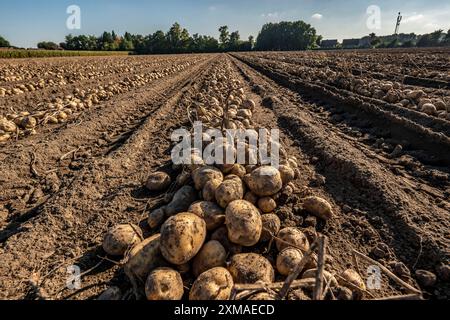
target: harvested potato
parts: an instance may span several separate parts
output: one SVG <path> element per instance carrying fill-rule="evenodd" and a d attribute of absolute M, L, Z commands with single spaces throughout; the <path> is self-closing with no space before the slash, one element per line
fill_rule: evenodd
<path fill-rule="evenodd" d="M 183 281 L 180 274 L 176 271 L 172 269 L 168 268 L 158 268 L 150 272 L 145 285 L 145 293 L 148 300 L 181 300 L 184 294 Z"/>
<path fill-rule="evenodd" d="M 247 300 L 252 301 L 273 301 L 278 299 L 278 298 L 275 294 L 267 292 L 261 292 L 250 296 Z"/>
<path fill-rule="evenodd" d="M 215 201 L 215 192 L 222 182 L 222 180 L 209 180 L 205 185 L 202 191 L 202 196 L 205 201 Z"/>
<path fill-rule="evenodd" d="M 262 228 L 262 223 L 261 216 L 256 207 L 250 203 L 244 200 L 237 200 L 230 203 L 226 209 L 226 216 L 225 221 L 228 231 L 228 236 L 231 242 L 244 246 L 252 246 L 258 243 L 261 236 Z"/>
<path fill-rule="evenodd" d="M 291 246 L 295 246 L 295 247 L 304 251 L 309 251 L 309 242 L 306 236 L 303 232 L 298 229 L 294 227 L 288 227 L 283 229 L 279 232 L 277 236 L 279 239 L 276 239 L 276 245 L 278 250 L 281 251 L 286 248 Z"/>
<path fill-rule="evenodd" d="M 149 273 L 154 269 L 161 266 L 165 263 L 160 251 L 160 234 L 156 234 L 149 238 L 144 240 L 133 247 L 127 256 L 126 262 L 124 268 L 125 273 L 132 282 L 137 278 L 143 283 L 144 283 Z"/>
<path fill-rule="evenodd" d="M 270 197 L 263 197 L 258 200 L 258 207 L 262 212 L 266 213 L 270 213 L 274 211 L 276 209 L 277 205 L 274 199 Z"/>
<path fill-rule="evenodd" d="M 287 276 L 292 273 L 292 272 L 298 265 L 299 264 L 303 257 L 302 251 L 298 249 L 292 247 L 288 247 L 283 250 L 279 253 L 277 257 L 276 264 L 278 272 L 282 275 Z"/>
<path fill-rule="evenodd" d="M 154 173 L 153 173 L 148 177 L 147 182 L 145 185 L 149 191 L 162 191 L 167 189 L 170 185 L 171 180 L 169 175 L 167 173 L 163 172 L 156 172 Z"/>
<path fill-rule="evenodd" d="M 103 248 L 107 254 L 114 256 L 122 256 L 132 247 L 143 239 L 142 232 L 139 227 L 131 224 L 121 224 L 114 227 L 108 231 L 103 240 Z"/>
<path fill-rule="evenodd" d="M 17 128 L 16 124 L 13 122 L 6 119 L 1 119 L 0 117 L 0 130 L 5 131 L 3 132 L 11 133 L 16 132 Z"/>
<path fill-rule="evenodd" d="M 211 234 L 211 240 L 216 240 L 220 242 L 224 247 L 227 251 L 233 254 L 241 253 L 242 251 L 242 246 L 233 243 L 229 240 L 228 235 L 228 231 L 226 226 L 222 226 L 224 227 L 220 227 Z"/>
<path fill-rule="evenodd" d="M 280 173 L 283 184 L 283 186 L 287 186 L 286 185 L 294 180 L 296 175 L 294 169 L 287 165 L 280 165 L 278 169 Z"/>
<path fill-rule="evenodd" d="M 226 261 L 227 253 L 225 249 L 219 241 L 215 240 L 212 240 L 204 244 L 202 248 L 194 259 L 192 265 L 194 277 L 198 277 L 202 273 L 206 271 L 215 267 L 220 267 L 224 266 Z"/>
<path fill-rule="evenodd" d="M 178 213 L 187 211 L 189 207 L 197 198 L 197 193 L 193 187 L 189 186 L 184 186 L 176 192 L 171 201 L 167 206 L 165 211 L 167 216 L 171 216 Z"/>
<path fill-rule="evenodd" d="M 256 206 L 258 201 L 258 197 L 250 191 L 245 194 L 244 199 L 245 200 L 251 203 Z"/>
<path fill-rule="evenodd" d="M 272 266 L 268 260 L 262 256 L 258 254 L 252 253 L 244 253 L 240 254 L 237 254 L 232 257 L 228 268 L 232 276 L 235 283 L 244 284 L 251 284 L 260 281 L 264 283 L 272 283 L 274 280 L 274 270 Z"/>
<path fill-rule="evenodd" d="M 223 175 L 221 171 L 217 168 L 212 166 L 203 166 L 198 168 L 192 172 L 192 176 L 195 186 L 196 190 L 202 190 L 207 182 L 213 180 L 223 181 Z"/>
<path fill-rule="evenodd" d="M 232 289 L 234 285 L 233 279 L 229 271 L 222 267 L 217 267 L 212 269 L 208 270 L 200 275 L 193 284 L 189 296 L 189 300 L 227 300 L 230 298 Z"/>
<path fill-rule="evenodd" d="M 0 142 L 5 142 L 11 138 L 10 134 L 4 133 L 5 134 L 0 134 Z"/>
<path fill-rule="evenodd" d="M 219 186 L 216 190 L 215 194 L 217 203 L 223 208 L 227 207 L 229 203 L 233 202 L 233 201 L 242 199 L 244 195 L 244 187 L 242 182 L 239 177 L 233 175 L 232 177 L 228 176 Z"/>
<path fill-rule="evenodd" d="M 329 272 L 325 270 L 323 270 L 323 278 L 324 278 L 326 283 L 330 282 L 330 287 L 332 288 L 338 286 L 338 283 L 335 277 Z M 304 272 L 301 278 L 303 279 L 307 279 L 311 278 L 316 279 L 317 269 L 309 269 Z"/>
<path fill-rule="evenodd" d="M 339 279 L 338 283 L 345 287 L 347 282 L 353 285 L 361 290 L 365 290 L 366 288 L 365 284 L 359 273 L 357 272 L 353 269 L 346 269 L 341 275 L 341 277 L 346 281 L 342 281 L 339 277 Z"/>
<path fill-rule="evenodd" d="M 256 169 L 252 171 L 252 173 L 245 176 L 244 180 L 247 185 L 254 194 L 260 197 L 270 196 L 274 195 L 279 192 L 282 188 L 283 184 L 280 172 L 276 168 L 269 166 L 264 166 Z"/>
<path fill-rule="evenodd" d="M 231 170 L 230 169 L 230 174 L 236 175 L 237 176 L 242 179 L 247 173 L 245 167 L 239 164 L 234 164 Z"/>
<path fill-rule="evenodd" d="M 20 124 L 20 126 L 24 128 L 25 129 L 31 129 L 37 126 L 37 121 L 34 117 L 30 116 L 27 116 L 23 118 Z"/>
<path fill-rule="evenodd" d="M 161 239 L 160 243 L 161 252 L 165 259 L 171 263 L 176 265 L 180 265 L 189 262 L 200 250 L 206 238 L 206 224 L 203 219 L 192 213 L 181 213 L 169 218 L 161 227 Z"/>
<path fill-rule="evenodd" d="M 333 214 L 332 208 L 330 204 L 325 200 L 319 197 L 313 196 L 309 197 L 308 197 L 303 200 L 303 206 L 305 210 L 319 218 L 323 219 L 324 220 L 328 220 L 332 218 Z"/>
<path fill-rule="evenodd" d="M 225 220 L 225 213 L 223 209 L 214 202 L 204 201 L 199 201 L 192 204 L 188 210 L 188 212 L 191 212 L 204 219 L 206 223 L 206 227 L 208 231 L 214 230 L 224 224 Z"/>
<path fill-rule="evenodd" d="M 261 216 L 262 222 L 262 232 L 261 236 L 260 241 L 269 241 L 273 238 L 271 237 L 278 234 L 281 226 L 281 222 L 278 216 L 274 214 L 265 214 Z"/>
<path fill-rule="evenodd" d="M 163 207 L 152 211 L 149 215 L 147 222 L 151 229 L 152 228 L 156 228 L 161 225 L 164 221 L 165 217 L 165 207 Z"/>

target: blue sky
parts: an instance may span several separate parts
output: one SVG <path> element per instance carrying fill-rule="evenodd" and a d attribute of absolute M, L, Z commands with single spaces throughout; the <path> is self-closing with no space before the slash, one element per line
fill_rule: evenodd
<path fill-rule="evenodd" d="M 230 0 L 226 1 L 212 0 L 172 0 L 158 1 L 130 0 L 126 1 L 112 0 L 19 0 L 19 1 L 0 1 L 0 33 L 14 45 L 26 47 L 35 47 L 37 42 L 45 40 L 61 42 L 67 33 L 99 34 L 104 30 L 114 30 L 121 34 L 126 31 L 133 33 L 148 34 L 160 29 L 166 31 L 174 21 L 178 21 L 192 33 L 197 33 L 218 36 L 218 27 L 225 24 L 232 30 L 239 30 L 242 38 L 257 34 L 264 23 L 286 20 L 303 20 L 311 24 L 327 39 L 335 38 L 339 39 L 363 36 L 373 32 L 366 27 L 368 5 L 377 5 L 381 10 L 381 29 L 373 31 L 378 34 L 393 34 L 397 14 L 400 10 L 404 16 L 400 32 L 426 33 L 441 28 L 446 30 L 450 29 L 450 2 L 439 0 L 390 0 L 352 0 L 348 1 L 338 0 Z M 81 8 L 81 30 L 71 31 L 66 28 L 67 7 L 74 4 Z"/>

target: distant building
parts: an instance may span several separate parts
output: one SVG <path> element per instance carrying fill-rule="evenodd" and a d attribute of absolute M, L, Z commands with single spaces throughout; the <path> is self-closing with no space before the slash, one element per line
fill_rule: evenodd
<path fill-rule="evenodd" d="M 354 48 L 358 48 L 359 47 L 360 39 L 344 39 L 342 43 L 342 47 L 348 49 Z"/>
<path fill-rule="evenodd" d="M 332 39 L 334 40 L 322 40 L 320 44 L 320 47 L 323 48 L 336 48 L 338 44 L 338 40 Z"/>

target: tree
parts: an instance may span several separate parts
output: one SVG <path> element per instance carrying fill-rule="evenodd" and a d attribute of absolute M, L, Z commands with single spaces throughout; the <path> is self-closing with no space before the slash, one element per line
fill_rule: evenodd
<path fill-rule="evenodd" d="M 316 30 L 310 25 L 302 21 L 297 21 L 293 22 L 268 23 L 263 26 L 257 38 L 256 48 L 259 50 L 304 50 L 313 48 L 317 39 Z"/>
<path fill-rule="evenodd" d="M 9 41 L 7 41 L 4 37 L 0 36 L 0 47 L 10 47 L 10 45 Z"/>
<path fill-rule="evenodd" d="M 250 45 L 250 50 L 253 50 L 255 43 L 254 36 L 250 35 L 248 39 L 248 41 Z"/>
<path fill-rule="evenodd" d="M 219 29 L 220 34 L 219 38 L 221 47 L 224 51 L 228 46 L 230 38 L 228 26 L 221 26 Z"/>
<path fill-rule="evenodd" d="M 373 47 L 377 47 L 381 42 L 381 40 L 377 37 L 375 33 L 371 33 L 370 35 L 369 33 L 370 45 Z"/>
<path fill-rule="evenodd" d="M 61 48 L 56 43 L 52 42 L 39 42 L 37 45 L 37 46 L 39 49 L 50 50 L 57 50 Z"/>
<path fill-rule="evenodd" d="M 228 51 L 238 51 L 240 43 L 240 36 L 239 31 L 235 31 L 231 33 L 229 37 L 229 41 L 227 46 L 226 49 Z"/>

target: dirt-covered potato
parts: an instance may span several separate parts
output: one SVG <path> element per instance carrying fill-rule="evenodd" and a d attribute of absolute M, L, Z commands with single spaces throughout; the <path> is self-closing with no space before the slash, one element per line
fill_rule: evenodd
<path fill-rule="evenodd" d="M 286 185 L 294 180 L 295 180 L 295 173 L 294 169 L 287 165 L 280 165 L 278 169 L 280 173 L 283 184 L 283 186 L 287 186 Z"/>
<path fill-rule="evenodd" d="M 220 242 L 216 240 L 212 240 L 204 244 L 202 248 L 193 260 L 192 268 L 194 276 L 197 277 L 202 273 L 206 271 L 215 267 L 221 267 L 225 265 L 227 254 L 226 250 Z"/>
<path fill-rule="evenodd" d="M 194 182 L 196 190 L 202 190 L 207 182 L 213 180 L 223 181 L 223 175 L 221 171 L 217 168 L 212 166 L 201 166 L 192 172 L 192 178 Z"/>
<path fill-rule="evenodd" d="M 233 277 L 234 283 L 245 284 L 251 284 L 260 281 L 264 283 L 270 283 L 274 281 L 274 270 L 270 262 L 264 257 L 258 254 L 254 253 L 243 253 L 241 254 L 237 254 L 232 257 L 228 269 Z"/>
<path fill-rule="evenodd" d="M 180 274 L 176 271 L 172 269 L 168 268 L 158 268 L 150 272 L 150 273 L 145 284 L 145 293 L 148 300 L 181 300 L 184 294 L 183 281 Z"/>
<path fill-rule="evenodd" d="M 209 180 L 205 185 L 202 191 L 202 196 L 205 201 L 215 201 L 215 192 L 222 182 L 222 180 Z"/>
<path fill-rule="evenodd" d="M 325 200 L 319 197 L 313 196 L 303 199 L 303 206 L 305 210 L 314 215 L 324 220 L 328 220 L 332 218 L 333 214 L 333 211 L 331 205 Z"/>
<path fill-rule="evenodd" d="M 266 292 L 261 292 L 250 296 L 247 300 L 252 301 L 273 301 L 278 299 L 278 297 L 274 294 Z"/>
<path fill-rule="evenodd" d="M 206 238 L 206 224 L 204 220 L 198 216 L 192 213 L 181 213 L 169 218 L 161 227 L 161 237 L 160 244 L 161 252 L 165 259 L 171 263 L 177 265 L 183 264 L 189 262 L 200 250 Z"/>
<path fill-rule="evenodd" d="M 264 213 L 270 213 L 274 211 L 276 209 L 277 205 L 276 201 L 271 197 L 263 197 L 258 200 L 258 208 Z"/>
<path fill-rule="evenodd" d="M 165 263 L 160 251 L 160 234 L 156 234 L 149 238 L 144 240 L 133 247 L 133 249 L 128 253 L 124 267 L 124 270 L 127 276 L 132 280 L 137 278 L 144 283 L 149 273 L 154 269 L 161 266 Z"/>
<path fill-rule="evenodd" d="M 193 187 L 189 186 L 184 186 L 177 191 L 170 202 L 166 207 L 165 211 L 167 216 L 171 216 L 175 214 L 187 211 L 189 207 L 197 198 L 197 193 Z"/>
<path fill-rule="evenodd" d="M 343 281 L 339 278 L 338 282 L 343 286 L 346 286 L 346 282 L 347 282 L 353 285 L 361 290 L 365 290 L 366 288 L 365 284 L 360 274 L 353 269 L 346 269 L 341 275 L 341 277 L 346 281 Z"/>
<path fill-rule="evenodd" d="M 219 186 L 216 190 L 215 195 L 217 203 L 223 208 L 226 208 L 230 202 L 237 200 L 243 199 L 244 193 L 244 187 L 242 182 L 238 176 L 232 175 L 234 176 L 228 176 Z"/>
<path fill-rule="evenodd" d="M 170 177 L 167 173 L 163 172 L 155 172 L 150 175 L 146 183 L 146 187 L 151 191 L 162 191 L 166 189 L 170 186 L 171 182 L 171 178 Z"/>
<path fill-rule="evenodd" d="M 279 232 L 277 236 L 279 239 L 276 240 L 276 245 L 278 250 L 281 251 L 287 247 L 294 246 L 304 251 L 309 251 L 309 242 L 305 234 L 297 228 L 293 227 L 288 227 L 283 229 Z M 280 241 L 280 239 L 283 240 L 284 241 Z"/>
<path fill-rule="evenodd" d="M 15 123 L 6 119 L 2 118 L 0 118 L 0 130 L 1 130 L 8 133 L 13 133 L 17 131 L 17 127 Z"/>
<path fill-rule="evenodd" d="M 230 174 L 236 175 L 237 176 L 242 179 L 247 173 L 245 167 L 239 164 L 234 164 L 231 170 L 230 169 Z"/>
<path fill-rule="evenodd" d="M 210 231 L 214 230 L 224 224 L 225 220 L 225 213 L 223 209 L 214 202 L 204 201 L 194 202 L 189 208 L 187 212 L 191 212 L 204 219 L 206 223 L 207 230 Z"/>
<path fill-rule="evenodd" d="M 244 200 L 237 200 L 230 203 L 226 209 L 226 216 L 225 221 L 228 231 L 228 236 L 231 242 L 244 246 L 252 246 L 259 242 L 262 231 L 262 223 L 261 216 L 256 207 L 250 203 Z"/>
<path fill-rule="evenodd" d="M 244 196 L 244 200 L 245 200 L 251 203 L 256 206 L 258 201 L 258 197 L 250 191 L 248 193 L 247 191 L 245 195 Z"/>
<path fill-rule="evenodd" d="M 288 276 L 295 269 L 302 259 L 303 257 L 301 250 L 292 247 L 288 247 L 283 250 L 278 254 L 276 262 L 276 266 L 278 271 L 281 275 Z"/>
<path fill-rule="evenodd" d="M 244 175 L 244 180 L 247 185 L 252 192 L 256 195 L 260 197 L 271 196 L 277 194 L 282 188 L 283 184 L 280 172 L 276 168 L 269 166 L 264 166 L 253 170 L 251 174 Z"/>
<path fill-rule="evenodd" d="M 189 300 L 227 300 L 230 298 L 232 289 L 234 285 L 233 278 L 228 270 L 222 267 L 217 267 L 206 271 L 199 276 L 193 284 L 191 288 L 189 296 Z"/>
<path fill-rule="evenodd" d="M 104 237 L 102 246 L 106 253 L 112 256 L 123 256 L 126 252 L 143 239 L 142 232 L 139 227 L 131 224 L 121 224 L 112 228 L 108 231 Z"/>
<path fill-rule="evenodd" d="M 272 236 L 275 236 L 280 232 L 281 222 L 279 218 L 276 214 L 264 214 L 261 216 L 262 222 L 262 232 L 260 240 L 261 241 L 265 242 L 266 241 L 270 241 L 272 238 Z"/>
<path fill-rule="evenodd" d="M 165 207 L 160 207 L 162 208 L 159 208 L 150 212 L 148 217 L 147 222 L 151 229 L 156 228 L 159 226 L 164 222 L 165 218 Z"/>
<path fill-rule="evenodd" d="M 325 270 L 323 270 L 323 277 L 326 283 L 330 282 L 330 287 L 332 288 L 338 286 L 338 283 L 335 277 L 329 272 Z M 304 272 L 301 278 L 303 279 L 307 279 L 311 278 L 315 279 L 317 273 L 317 269 L 309 269 Z"/>
<path fill-rule="evenodd" d="M 224 227 L 220 227 L 211 234 L 211 240 L 216 240 L 220 242 L 223 245 L 227 252 L 230 252 L 230 254 L 234 254 L 241 253 L 242 251 L 242 246 L 233 243 L 229 240 L 228 235 L 228 231 L 226 226 L 222 226 Z"/>

